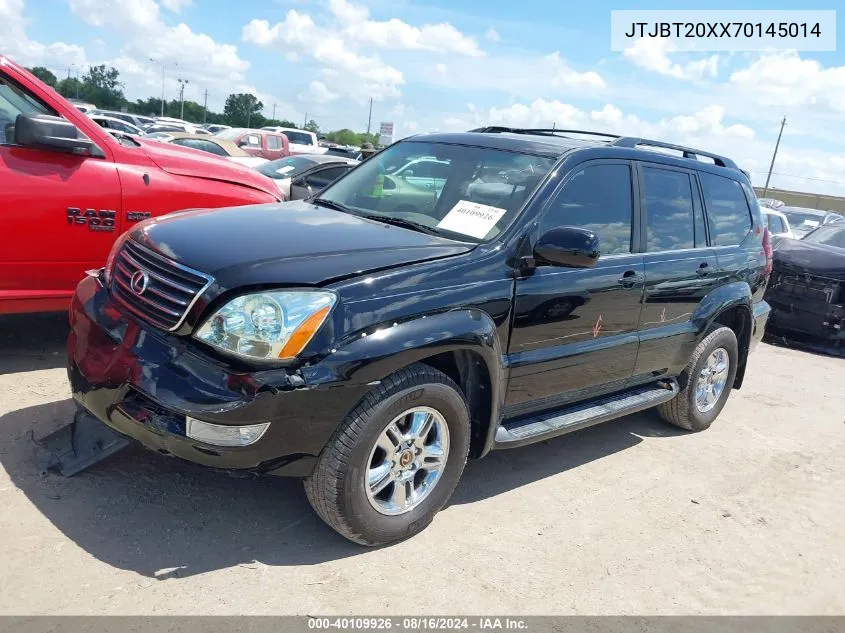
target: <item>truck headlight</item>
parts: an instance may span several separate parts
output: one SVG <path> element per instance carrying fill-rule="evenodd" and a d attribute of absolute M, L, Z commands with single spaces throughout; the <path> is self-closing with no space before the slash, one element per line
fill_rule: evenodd
<path fill-rule="evenodd" d="M 231 300 L 209 317 L 194 334 L 195 338 L 224 352 L 250 359 L 292 359 L 300 353 L 325 321 L 337 299 L 334 293 L 322 291 L 271 291 L 245 295 Z"/>

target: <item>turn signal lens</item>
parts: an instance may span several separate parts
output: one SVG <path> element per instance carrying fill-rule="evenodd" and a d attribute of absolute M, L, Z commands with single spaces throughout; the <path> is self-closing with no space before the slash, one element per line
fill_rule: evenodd
<path fill-rule="evenodd" d="M 251 445 L 259 440 L 270 426 L 269 422 L 260 424 L 239 426 L 221 425 L 204 422 L 194 418 L 186 417 L 186 435 L 191 438 L 209 444 L 230 447 Z"/>
<path fill-rule="evenodd" d="M 330 306 L 326 306 L 312 315 L 301 324 L 293 333 L 279 354 L 279 359 L 286 359 L 293 358 L 298 355 L 313 336 L 322 325 L 330 311 Z"/>

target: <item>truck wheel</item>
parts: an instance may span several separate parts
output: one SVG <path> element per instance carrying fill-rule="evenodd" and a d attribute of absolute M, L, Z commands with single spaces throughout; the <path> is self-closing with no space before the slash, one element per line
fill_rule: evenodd
<path fill-rule="evenodd" d="M 700 431 L 708 428 L 721 411 L 731 391 L 738 365 L 738 347 L 735 333 L 728 327 L 718 327 L 705 337 L 694 350 L 689 364 L 682 374 L 681 381 L 685 386 L 674 399 L 658 406 L 658 412 L 665 421 L 690 431 Z"/>
<path fill-rule="evenodd" d="M 407 538 L 423 530 L 450 498 L 464 469 L 468 454 L 470 435 L 470 417 L 466 400 L 455 383 L 442 372 L 422 364 L 414 364 L 393 374 L 367 394 L 355 409 L 348 414 L 322 452 L 310 477 L 305 480 L 305 491 L 314 510 L 330 526 L 344 537 L 362 545 L 373 546 L 386 544 Z"/>

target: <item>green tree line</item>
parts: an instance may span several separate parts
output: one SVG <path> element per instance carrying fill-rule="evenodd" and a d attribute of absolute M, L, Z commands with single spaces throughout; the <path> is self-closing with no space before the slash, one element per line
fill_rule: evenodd
<path fill-rule="evenodd" d="M 46 67 L 38 66 L 27 69 L 63 96 L 70 99 L 78 99 L 95 104 L 100 109 L 121 111 L 124 107 L 127 112 L 147 116 L 159 116 L 162 111 L 162 99 L 155 97 L 130 101 L 125 97 L 118 70 L 105 65 L 90 66 L 88 71 L 79 78 L 70 76 L 60 79 Z M 181 104 L 178 99 L 164 100 L 164 116 L 180 118 L 196 123 L 211 123 L 242 127 L 259 128 L 265 126 L 275 126 L 295 128 L 301 127 L 289 120 L 268 118 L 263 115 L 264 104 L 252 94 L 244 93 L 228 94 L 222 113 L 205 110 L 201 104 L 188 100 Z M 344 129 L 322 133 L 316 121 L 310 119 L 303 129 L 314 132 L 332 142 L 347 145 L 361 145 L 365 143 L 377 143 L 378 136 Z"/>

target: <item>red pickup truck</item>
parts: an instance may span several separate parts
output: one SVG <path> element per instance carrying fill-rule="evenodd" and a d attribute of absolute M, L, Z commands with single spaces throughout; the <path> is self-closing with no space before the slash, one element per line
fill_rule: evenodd
<path fill-rule="evenodd" d="M 0 314 L 66 310 L 75 287 L 87 269 L 103 267 L 116 237 L 143 219 L 189 208 L 232 206 L 279 201 L 279 192 L 273 181 L 260 173 L 208 153 L 129 136 L 113 136 L 75 108 L 58 93 L 9 59 L 0 55 Z"/>

